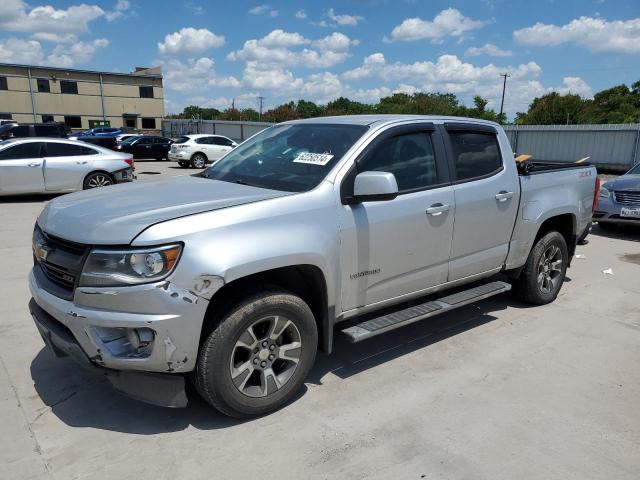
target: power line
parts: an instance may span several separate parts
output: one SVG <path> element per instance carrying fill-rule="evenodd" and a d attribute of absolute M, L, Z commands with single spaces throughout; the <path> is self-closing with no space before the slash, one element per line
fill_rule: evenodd
<path fill-rule="evenodd" d="M 504 102 L 506 86 L 506 83 L 507 77 L 510 77 L 510 74 L 506 73 L 502 73 L 504 74 L 500 74 L 500 76 L 504 77 L 502 95 L 500 111 L 499 118 L 501 123 L 502 123 L 502 119 Z"/>

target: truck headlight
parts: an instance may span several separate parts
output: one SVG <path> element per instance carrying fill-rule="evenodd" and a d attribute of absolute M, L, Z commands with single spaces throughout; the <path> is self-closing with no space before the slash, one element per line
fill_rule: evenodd
<path fill-rule="evenodd" d="M 611 195 L 610 191 L 606 188 L 605 187 L 601 187 L 599 193 L 599 197 L 604 198 L 609 198 Z"/>
<path fill-rule="evenodd" d="M 97 248 L 91 251 L 85 263 L 80 280 L 80 286 L 104 287 L 110 286 L 133 285 L 158 281 L 169 275 L 173 270 L 179 259 L 182 248 L 181 243 L 157 247 L 145 248 L 115 249 Z"/>

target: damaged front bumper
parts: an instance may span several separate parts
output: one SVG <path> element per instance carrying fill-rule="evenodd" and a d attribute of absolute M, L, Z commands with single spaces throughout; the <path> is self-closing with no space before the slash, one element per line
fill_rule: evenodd
<path fill-rule="evenodd" d="M 168 281 L 152 284 L 114 288 L 93 288 L 77 287 L 72 300 L 67 300 L 52 294 L 39 285 L 40 269 L 34 268 L 28 278 L 32 297 L 30 310 L 38 329 L 46 344 L 59 356 L 69 356 L 84 366 L 106 375 L 116 389 L 137 399 L 158 405 L 177 407 L 186 405 L 183 374 L 193 370 L 197 356 L 202 325 L 209 301 L 190 291 L 180 289 Z"/>

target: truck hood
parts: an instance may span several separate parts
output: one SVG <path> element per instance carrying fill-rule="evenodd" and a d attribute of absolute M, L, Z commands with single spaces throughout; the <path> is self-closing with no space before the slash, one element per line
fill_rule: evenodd
<path fill-rule="evenodd" d="M 87 244 L 120 245 L 128 244 L 142 231 L 153 224 L 185 216 L 287 195 L 291 193 L 253 187 L 215 180 L 186 176 L 153 181 L 145 181 L 99 188 L 62 196 L 49 202 L 38 218 L 38 223 L 45 232 L 75 242 Z"/>
<path fill-rule="evenodd" d="M 640 191 L 640 174 L 630 174 L 628 175 L 623 175 L 611 181 L 607 182 L 603 186 L 609 190 L 624 191 Z"/>

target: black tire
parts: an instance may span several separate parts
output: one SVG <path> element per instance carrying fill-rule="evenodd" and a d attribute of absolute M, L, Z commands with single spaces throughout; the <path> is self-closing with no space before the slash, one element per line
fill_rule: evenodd
<path fill-rule="evenodd" d="M 103 172 L 93 172 L 85 177 L 83 184 L 83 188 L 84 190 L 95 188 L 107 186 L 115 184 L 115 180 L 109 173 Z"/>
<path fill-rule="evenodd" d="M 537 240 L 530 253 L 524 267 L 518 279 L 514 280 L 512 291 L 517 298 L 532 305 L 543 305 L 553 302 L 556 298 L 564 281 L 569 258 L 566 242 L 563 236 L 558 231 L 550 231 Z M 550 258 L 551 252 L 557 252 Z M 554 264 L 554 268 L 549 267 Z"/>
<path fill-rule="evenodd" d="M 191 158 L 190 163 L 193 168 L 198 168 L 202 169 L 205 168 L 208 160 L 205 154 L 199 152 L 194 154 Z"/>
<path fill-rule="evenodd" d="M 190 164 L 190 162 L 186 161 L 179 161 L 178 163 L 180 167 L 185 168 L 189 168 Z"/>
<path fill-rule="evenodd" d="M 201 346 L 196 367 L 193 376 L 196 389 L 207 402 L 221 412 L 234 418 L 244 418 L 262 415 L 275 411 L 291 400 L 301 387 L 314 362 L 318 340 L 317 327 L 311 310 L 303 300 L 287 291 L 275 289 L 253 295 L 236 304 L 213 329 Z M 276 341 L 269 335 L 269 331 L 276 331 L 285 324 Z M 300 347 L 292 348 L 298 340 Z M 250 342 L 253 348 L 244 348 Z M 281 339 L 280 348 L 275 345 Z M 291 360 L 297 355 L 297 363 Z"/>

